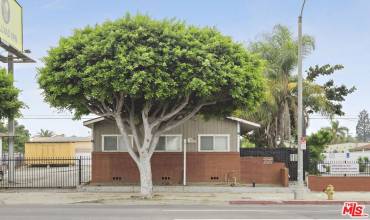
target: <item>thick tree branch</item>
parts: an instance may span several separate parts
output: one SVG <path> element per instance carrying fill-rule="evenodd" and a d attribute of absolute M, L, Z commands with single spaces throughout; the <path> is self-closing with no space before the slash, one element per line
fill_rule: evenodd
<path fill-rule="evenodd" d="M 166 112 L 168 107 L 168 103 L 165 103 L 162 109 L 161 116 L 162 118 L 164 116 Z"/>
<path fill-rule="evenodd" d="M 88 105 L 86 105 L 87 109 L 91 112 L 101 117 L 109 117 L 114 115 L 111 113 L 107 113 L 103 112 L 100 110 Z"/>
<path fill-rule="evenodd" d="M 138 130 L 135 121 L 135 104 L 133 100 L 131 102 L 131 107 L 129 115 L 129 122 L 132 133 L 134 140 L 135 143 L 139 153 L 142 154 L 142 142 L 140 140 Z"/>
<path fill-rule="evenodd" d="M 154 152 L 156 147 L 159 140 L 159 135 L 153 135 L 150 145 L 149 150 L 149 154 L 150 158 L 152 156 Z"/>
<path fill-rule="evenodd" d="M 193 110 L 182 118 L 180 119 L 176 119 L 176 117 L 172 120 L 165 124 L 165 125 L 163 128 L 158 130 L 158 133 L 161 134 L 170 130 L 180 125 L 196 115 L 200 110 L 204 106 L 216 104 L 216 101 L 212 101 L 214 102 L 208 102 L 197 105 Z"/>
<path fill-rule="evenodd" d="M 150 115 L 150 117 L 155 118 L 156 118 L 159 113 L 161 112 L 162 108 L 158 107 L 156 108 L 155 109 Z"/>
<path fill-rule="evenodd" d="M 150 112 L 150 106 L 149 108 L 148 104 L 145 104 L 143 109 L 141 113 L 143 124 L 145 134 L 147 132 L 145 132 L 150 126 L 148 116 L 149 110 Z"/>
<path fill-rule="evenodd" d="M 125 122 L 123 121 L 121 115 L 119 114 L 117 114 L 114 116 L 117 126 L 118 127 L 120 132 L 123 137 L 124 144 L 127 146 L 128 152 L 133 159 L 139 167 L 140 164 L 140 160 L 139 157 L 134 151 L 134 146 L 128 143 L 129 138 L 126 126 L 125 127 Z"/>
<path fill-rule="evenodd" d="M 122 111 L 122 110 L 124 103 L 125 99 L 124 101 L 124 95 L 125 94 L 121 93 L 117 96 L 116 97 L 117 101 L 115 102 L 117 103 L 116 106 L 116 111 L 117 113 L 121 113 Z"/>
<path fill-rule="evenodd" d="M 186 107 L 189 101 L 190 96 L 186 96 L 182 103 L 174 108 L 173 110 L 159 118 L 150 124 L 151 128 L 153 128 L 160 124 L 162 122 L 171 119 L 173 117 Z"/>
<path fill-rule="evenodd" d="M 106 112 L 113 113 L 112 109 L 109 108 L 104 101 L 101 101 L 101 104 L 103 108 Z"/>

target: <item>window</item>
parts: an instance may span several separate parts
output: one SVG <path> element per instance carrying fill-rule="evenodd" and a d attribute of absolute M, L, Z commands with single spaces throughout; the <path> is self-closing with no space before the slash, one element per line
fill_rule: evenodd
<path fill-rule="evenodd" d="M 229 151 L 229 135 L 199 135 L 198 142 L 198 150 L 201 151 L 218 151 L 222 152 L 225 151 Z"/>
<path fill-rule="evenodd" d="M 103 141 L 104 151 L 117 151 L 118 149 L 118 136 L 103 136 Z"/>
<path fill-rule="evenodd" d="M 182 136 L 180 135 L 164 135 L 160 137 L 156 147 L 156 151 L 176 152 L 178 152 L 182 150 Z"/>
<path fill-rule="evenodd" d="M 126 152 L 127 150 L 127 145 L 126 147 L 123 140 L 123 136 L 119 135 L 102 135 L 102 141 L 103 151 L 121 151 Z M 132 135 L 129 135 L 129 141 L 132 146 L 133 144 L 133 139 Z"/>

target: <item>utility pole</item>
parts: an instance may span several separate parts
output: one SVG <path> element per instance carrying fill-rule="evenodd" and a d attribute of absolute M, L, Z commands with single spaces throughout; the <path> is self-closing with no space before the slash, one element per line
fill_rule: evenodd
<path fill-rule="evenodd" d="M 303 96 L 302 98 L 303 91 L 303 87 L 302 64 L 302 18 L 304 7 L 306 0 L 303 0 L 303 2 L 300 14 L 298 18 L 298 111 L 297 128 L 298 148 L 297 146 L 298 156 L 298 161 L 297 182 L 297 186 L 294 193 L 294 198 L 297 200 L 302 200 L 304 192 L 303 171 L 303 151 L 302 147 L 303 127 Z"/>
<path fill-rule="evenodd" d="M 8 171 L 8 182 L 10 183 L 14 183 L 14 173 L 15 169 L 14 152 L 14 133 L 15 135 L 14 128 L 14 119 L 13 117 L 9 117 L 8 120 L 8 136 L 9 134 L 8 141 L 8 164 L 9 162 Z M 13 81 L 14 78 L 14 70 L 13 55 L 10 53 L 8 53 L 8 73 L 11 77 Z"/>

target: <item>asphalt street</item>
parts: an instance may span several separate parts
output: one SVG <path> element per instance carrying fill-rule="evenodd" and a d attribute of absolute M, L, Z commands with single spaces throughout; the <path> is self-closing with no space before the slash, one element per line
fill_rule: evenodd
<path fill-rule="evenodd" d="M 229 205 L 214 205 L 210 206 L 200 205 L 134 205 L 116 205 L 94 204 L 76 204 L 72 205 L 6 205 L 0 206 L 0 220 L 70 220 L 96 220 L 100 219 L 109 220 L 127 220 L 164 220 L 197 219 L 256 219 L 260 218 L 291 219 L 333 219 L 344 218 L 341 214 L 341 206 L 335 205 L 245 205 L 241 206 Z"/>

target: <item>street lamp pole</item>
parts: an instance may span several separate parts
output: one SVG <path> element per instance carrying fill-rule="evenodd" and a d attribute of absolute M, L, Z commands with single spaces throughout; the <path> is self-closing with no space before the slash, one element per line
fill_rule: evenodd
<path fill-rule="evenodd" d="M 298 18 L 298 116 L 297 120 L 298 120 L 297 128 L 298 148 L 297 147 L 298 155 L 298 163 L 297 182 L 297 187 L 294 194 L 295 199 L 299 200 L 303 199 L 304 190 L 303 175 L 303 151 L 302 147 L 303 125 L 303 99 L 302 95 L 303 91 L 303 87 L 302 64 L 302 18 L 304 7 L 306 0 L 303 0 L 303 2 L 300 14 Z"/>

